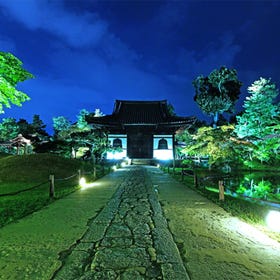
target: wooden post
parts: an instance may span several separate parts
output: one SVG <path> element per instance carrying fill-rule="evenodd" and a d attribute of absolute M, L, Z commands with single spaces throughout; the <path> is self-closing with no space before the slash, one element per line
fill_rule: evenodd
<path fill-rule="evenodd" d="M 219 180 L 219 200 L 225 201 L 224 200 L 224 188 L 223 181 L 221 180 Z"/>
<path fill-rule="evenodd" d="M 198 179 L 196 174 L 194 174 L 194 184 L 195 188 L 198 188 Z"/>
<path fill-rule="evenodd" d="M 54 187 L 54 175 L 49 175 L 50 186 L 49 193 L 50 198 L 53 198 L 55 196 Z"/>
<path fill-rule="evenodd" d="M 96 167 L 93 168 L 93 174 L 95 180 L 96 177 Z"/>
<path fill-rule="evenodd" d="M 81 170 L 79 168 L 78 173 L 78 180 L 80 183 L 81 175 Z"/>

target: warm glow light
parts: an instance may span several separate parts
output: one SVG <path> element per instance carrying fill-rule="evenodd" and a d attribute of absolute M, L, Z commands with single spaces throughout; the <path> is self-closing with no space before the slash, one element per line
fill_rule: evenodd
<path fill-rule="evenodd" d="M 266 218 L 266 223 L 268 227 L 272 230 L 276 232 L 280 232 L 280 213 L 279 211 L 271 210 L 268 214 Z"/>
<path fill-rule="evenodd" d="M 84 190 L 92 187 L 96 187 L 100 185 L 101 184 L 97 182 L 87 183 L 85 178 L 83 177 L 82 177 L 79 182 L 80 187 L 81 185 L 81 190 Z"/>
<path fill-rule="evenodd" d="M 84 177 L 82 177 L 81 179 L 80 177 L 79 184 L 81 187 L 87 186 L 86 185 L 86 181 Z"/>
<path fill-rule="evenodd" d="M 280 248 L 280 246 L 278 242 L 272 239 L 264 233 L 258 229 L 242 221 L 237 218 L 231 218 L 226 220 L 225 224 L 227 224 L 227 227 L 233 231 L 235 231 L 242 235 L 262 244 L 274 246 L 275 247 Z"/>

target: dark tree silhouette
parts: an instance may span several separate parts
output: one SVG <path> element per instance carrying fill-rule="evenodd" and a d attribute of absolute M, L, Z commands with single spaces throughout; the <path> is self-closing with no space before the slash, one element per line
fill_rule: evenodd
<path fill-rule="evenodd" d="M 239 97 L 242 84 L 237 77 L 237 71 L 234 69 L 229 69 L 223 66 L 219 70 L 215 70 L 210 73 L 208 77 L 204 77 L 203 75 L 198 76 L 193 82 L 194 87 L 196 93 L 194 99 L 202 111 L 208 115 L 213 116 L 214 124 L 213 126 L 216 127 L 218 122 L 219 114 L 226 112 L 232 113 L 234 109 L 235 104 Z"/>

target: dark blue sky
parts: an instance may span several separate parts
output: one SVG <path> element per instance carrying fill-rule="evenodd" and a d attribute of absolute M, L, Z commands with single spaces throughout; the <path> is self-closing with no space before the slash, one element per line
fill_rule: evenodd
<path fill-rule="evenodd" d="M 142 1 L 46 0 L 0 0 L 0 50 L 12 53 L 22 60 L 25 68 L 37 77 L 19 84 L 17 89 L 24 90 L 32 99 L 19 107 L 14 106 L 10 109 L 6 109 L 0 118 L 13 117 L 24 118 L 31 122 L 33 114 L 39 114 L 50 130 L 53 117 L 64 116 L 74 121 L 79 111 L 84 108 L 90 111 L 100 108 L 103 113 L 111 115 L 115 99 L 140 100 L 158 100 L 167 99 L 175 108 L 177 114 L 183 116 L 195 115 L 201 118 L 205 117 L 193 100 L 194 92 L 192 80 L 201 74 L 206 75 L 223 65 L 237 70 L 239 79 L 243 82 L 242 95 L 243 100 L 247 93 L 247 87 L 260 77 L 271 78 L 279 87 L 280 67 L 280 38 L 279 34 L 280 22 L 280 1 L 165 1 L 148 0 Z M 242 98 L 238 106 L 239 110 L 242 102 Z"/>

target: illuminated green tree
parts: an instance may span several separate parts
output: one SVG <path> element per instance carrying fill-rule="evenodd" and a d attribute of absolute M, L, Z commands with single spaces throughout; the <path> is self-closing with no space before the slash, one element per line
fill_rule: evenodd
<path fill-rule="evenodd" d="M 7 141 L 12 139 L 18 136 L 19 132 L 19 127 L 17 124 L 16 119 L 12 118 L 4 118 L 0 124 L 0 141 Z"/>
<path fill-rule="evenodd" d="M 62 116 L 57 117 L 53 118 L 53 126 L 55 133 L 54 138 L 52 144 L 52 150 L 60 153 L 66 156 L 70 156 L 72 152 L 76 152 L 80 148 L 88 148 L 90 152 L 92 158 L 100 159 L 108 147 L 108 143 L 106 131 L 102 129 L 95 127 L 90 127 L 86 121 L 86 117 L 89 113 L 86 109 L 82 109 L 79 113 L 77 117 L 77 122 L 73 124 L 66 118 Z"/>
<path fill-rule="evenodd" d="M 77 118 L 77 122 L 71 127 L 71 131 L 70 133 L 72 141 L 72 147 L 75 149 L 82 147 L 88 148 L 91 156 L 94 160 L 97 159 L 97 160 L 101 158 L 108 148 L 108 143 L 106 131 L 103 129 L 95 127 L 91 127 L 87 121 L 87 116 L 91 115 L 87 110 L 83 109 L 79 112 Z M 96 109 L 94 115 L 96 118 L 104 115 L 99 109 Z"/>
<path fill-rule="evenodd" d="M 250 96 L 246 98 L 243 106 L 245 110 L 241 116 L 237 116 L 237 124 L 235 128 L 235 131 L 239 138 L 243 138 L 253 143 L 256 147 L 253 156 L 263 162 L 267 162 L 279 154 L 280 150 L 280 110 L 279 103 L 274 103 L 279 92 L 275 85 L 271 81 L 270 79 L 261 78 L 254 82 L 248 89 Z"/>
<path fill-rule="evenodd" d="M 70 137 L 69 133 L 71 128 L 71 123 L 67 118 L 63 116 L 58 116 L 60 117 L 53 117 L 53 126 L 55 134 L 53 135 L 57 138 L 66 139 Z"/>
<path fill-rule="evenodd" d="M 197 77 L 193 82 L 194 87 L 196 93 L 194 99 L 195 101 L 203 112 L 210 116 L 213 116 L 213 126 L 216 127 L 219 118 L 219 114 L 226 112 L 232 113 L 234 109 L 235 104 L 238 99 L 240 94 L 240 90 L 242 83 L 238 80 L 237 75 L 237 71 L 234 69 L 229 69 L 225 67 L 221 67 L 219 70 L 215 70 L 210 73 L 208 77 L 204 77 L 203 75 Z"/>
<path fill-rule="evenodd" d="M 279 115 L 280 113 L 279 104 L 274 104 L 274 100 L 275 100 L 278 94 L 278 90 L 274 84 L 268 79 L 261 78 L 256 81 L 249 87 L 248 86 L 248 91 L 251 96 L 247 97 L 245 101 L 243 106 L 245 110 L 241 116 L 237 116 L 237 124 L 235 130 L 239 138 L 249 137 L 253 138 L 260 139 L 269 134 L 274 133 L 275 126 L 279 123 Z"/>
<path fill-rule="evenodd" d="M 80 110 L 80 111 L 77 117 L 77 119 L 76 128 L 82 130 L 89 130 L 90 128 L 86 120 L 86 115 L 87 117 L 90 113 L 85 109 L 84 109 Z"/>
<path fill-rule="evenodd" d="M 0 52 L 0 94 L 1 92 L 0 99 L 0 113 L 4 113 L 3 107 L 10 108 L 12 104 L 19 106 L 24 102 L 30 99 L 26 94 L 22 92 L 17 90 L 16 87 L 18 83 L 27 80 L 25 79 L 33 78 L 33 75 L 27 71 L 22 67 L 22 63 L 20 60 L 10 53 Z"/>
<path fill-rule="evenodd" d="M 193 155 L 198 157 L 202 157 L 209 156 L 209 166 L 216 164 L 216 165 L 225 163 L 229 164 L 233 162 L 237 163 L 238 159 L 238 155 L 235 149 L 238 144 L 235 140 L 234 129 L 234 125 L 225 125 L 218 128 L 206 127 L 202 127 L 198 129 L 196 133 L 192 135 L 193 139 L 190 146 L 189 144 L 182 152 L 188 155 Z"/>

